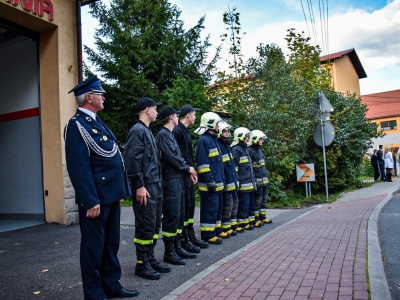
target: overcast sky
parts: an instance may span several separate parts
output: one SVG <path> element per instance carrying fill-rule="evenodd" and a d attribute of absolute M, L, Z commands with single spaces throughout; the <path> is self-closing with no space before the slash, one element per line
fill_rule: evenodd
<path fill-rule="evenodd" d="M 225 26 L 222 21 L 222 14 L 230 8 L 235 7 L 240 14 L 241 32 L 246 32 L 243 38 L 242 53 L 246 59 L 256 55 L 256 48 L 260 43 L 267 44 L 276 44 L 287 53 L 285 37 L 287 29 L 295 28 L 296 32 L 311 36 L 311 43 L 320 45 L 323 55 L 349 49 L 354 47 L 368 77 L 360 80 L 361 94 L 367 94 L 400 89 L 400 0 L 330 0 L 308 0 L 312 4 L 314 23 L 311 22 L 310 11 L 306 0 L 169 0 L 182 11 L 181 18 L 185 23 L 187 29 L 195 25 L 201 16 L 206 15 L 205 28 L 203 32 L 204 36 L 210 34 L 210 40 L 213 48 L 223 44 L 222 58 L 219 66 L 222 71 L 228 69 L 226 64 L 228 44 L 221 41 L 220 35 L 226 33 Z M 98 26 L 89 13 L 87 6 L 82 9 L 83 43 L 93 48 L 94 27 Z M 107 4 L 111 0 L 101 0 Z"/>

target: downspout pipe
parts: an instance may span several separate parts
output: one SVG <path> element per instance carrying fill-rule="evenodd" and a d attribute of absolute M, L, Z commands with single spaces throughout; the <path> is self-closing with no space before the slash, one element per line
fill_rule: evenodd
<path fill-rule="evenodd" d="M 77 51 L 78 71 L 78 82 L 82 82 L 83 80 L 83 59 L 82 55 L 83 51 L 82 42 L 82 33 L 81 12 L 81 0 L 76 0 L 76 24 L 77 44 Z"/>

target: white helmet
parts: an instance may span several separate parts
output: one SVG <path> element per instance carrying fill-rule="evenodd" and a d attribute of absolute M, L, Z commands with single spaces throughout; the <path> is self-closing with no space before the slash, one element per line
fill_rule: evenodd
<path fill-rule="evenodd" d="M 240 142 L 245 140 L 246 136 L 246 135 L 250 133 L 250 130 L 244 127 L 238 127 L 234 132 L 234 140 L 231 145 L 231 147 L 235 146 L 236 145 Z"/>
<path fill-rule="evenodd" d="M 260 130 L 253 130 L 250 134 L 249 141 L 250 145 L 254 145 L 259 143 L 257 142 L 261 139 L 265 140 L 267 138 L 265 134 Z"/>
<path fill-rule="evenodd" d="M 223 120 L 221 118 L 218 114 L 211 112 L 205 112 L 201 117 L 200 125 L 194 132 L 199 135 L 201 135 L 208 130 L 215 130 L 216 127 L 219 122 Z"/>
<path fill-rule="evenodd" d="M 218 132 L 218 138 L 221 138 L 222 136 L 222 134 L 224 130 L 228 130 L 232 128 L 232 126 L 227 123 L 228 122 L 222 121 L 218 123 L 219 127 Z"/>

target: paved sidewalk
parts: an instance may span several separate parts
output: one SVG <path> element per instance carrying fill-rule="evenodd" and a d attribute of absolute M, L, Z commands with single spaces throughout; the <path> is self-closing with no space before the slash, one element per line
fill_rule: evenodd
<path fill-rule="evenodd" d="M 368 299 L 369 292 L 367 286 L 368 279 L 370 281 L 372 299 L 382 300 L 390 298 L 382 265 L 380 249 L 375 229 L 371 224 L 376 223 L 379 211 L 385 202 L 389 200 L 400 185 L 400 180 L 396 178 L 394 183 L 381 182 L 372 186 L 343 194 L 335 203 L 323 205 L 264 235 L 248 246 L 239 250 L 195 276 L 163 298 L 164 299 L 292 299 Z M 368 254 L 367 249 L 367 236 L 368 240 Z"/>

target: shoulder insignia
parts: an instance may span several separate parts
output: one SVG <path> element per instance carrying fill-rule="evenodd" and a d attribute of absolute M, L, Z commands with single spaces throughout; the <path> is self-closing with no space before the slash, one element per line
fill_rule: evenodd
<path fill-rule="evenodd" d="M 92 119 L 89 117 L 85 117 L 85 120 L 90 123 L 92 122 Z"/>

